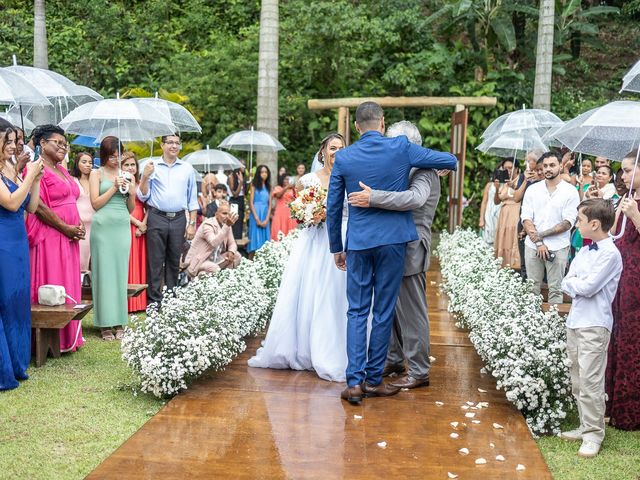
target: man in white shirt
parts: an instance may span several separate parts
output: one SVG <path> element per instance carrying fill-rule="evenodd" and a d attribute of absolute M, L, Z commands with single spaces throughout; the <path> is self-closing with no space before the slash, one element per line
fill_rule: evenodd
<path fill-rule="evenodd" d="M 582 457 L 593 457 L 598 453 L 605 434 L 604 416 L 605 412 L 605 376 L 608 346 L 613 323 L 612 302 L 615 296 L 623 267 L 621 256 L 608 233 L 614 223 L 615 211 L 611 201 L 598 198 L 584 200 L 579 206 L 577 227 L 583 238 L 592 240 L 592 244 L 579 250 L 562 284 L 562 289 L 574 299 L 567 320 L 567 351 L 571 364 L 572 392 L 577 402 L 580 424 L 578 428 L 561 434 L 562 439 L 582 442 L 578 455 Z"/>
<path fill-rule="evenodd" d="M 532 185 L 526 190 L 521 210 L 521 218 L 527 237 L 525 241 L 525 263 L 528 278 L 534 281 L 534 293 L 539 293 L 546 269 L 549 291 L 548 302 L 557 304 L 563 301 L 561 282 L 566 270 L 570 246 L 570 230 L 576 221 L 577 207 L 580 202 L 579 195 L 575 187 L 560 178 L 561 165 L 556 153 L 548 152 L 541 157 L 545 180 Z"/>

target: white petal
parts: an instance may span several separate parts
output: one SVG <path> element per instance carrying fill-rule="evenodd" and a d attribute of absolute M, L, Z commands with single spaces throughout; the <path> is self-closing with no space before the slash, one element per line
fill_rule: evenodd
<path fill-rule="evenodd" d="M 473 402 L 468 401 L 468 402 L 465 403 L 470 406 L 474 406 L 476 404 Z"/>
<path fill-rule="evenodd" d="M 483 465 L 487 463 L 486 459 L 483 458 L 479 458 L 475 460 L 475 464 L 478 465 Z"/>
<path fill-rule="evenodd" d="M 476 415 L 475 412 L 467 412 L 465 415 L 465 417 L 469 418 L 473 418 Z"/>
<path fill-rule="evenodd" d="M 445 404 L 444 403 L 440 401 L 435 401 L 435 403 L 437 406 L 441 406 Z"/>
<path fill-rule="evenodd" d="M 454 439 L 459 437 L 459 434 L 458 434 L 454 432 L 455 433 L 451 433 L 450 436 L 451 438 L 455 438 Z"/>
<path fill-rule="evenodd" d="M 452 422 L 449 424 L 453 427 L 451 428 L 457 428 L 457 427 L 459 424 L 459 422 Z"/>
<path fill-rule="evenodd" d="M 496 461 L 504 462 L 505 461 L 505 457 L 501 455 L 498 455 L 495 457 Z"/>
<path fill-rule="evenodd" d="M 495 448 L 495 444 L 491 442 L 492 443 L 489 443 L 490 448 Z"/>
<path fill-rule="evenodd" d="M 460 407 L 464 410 L 468 410 L 469 408 L 469 406 L 467 405 L 463 405 Z"/>
<path fill-rule="evenodd" d="M 358 415 L 354 414 L 354 419 L 359 420 L 363 418 L 361 415 Z"/>
<path fill-rule="evenodd" d="M 408 391 L 411 389 L 407 388 L 401 388 L 401 391 Z"/>
<path fill-rule="evenodd" d="M 477 392 L 484 393 L 488 393 L 486 392 L 488 391 L 481 388 L 476 389 L 479 391 Z"/>
<path fill-rule="evenodd" d="M 521 464 L 518 464 L 516 468 L 516 471 L 523 471 L 525 470 L 525 466 Z"/>
<path fill-rule="evenodd" d="M 458 476 L 459 475 L 449 472 L 448 473 L 448 478 L 453 479 L 457 478 Z"/>
<path fill-rule="evenodd" d="M 501 425 L 497 423 L 493 423 L 493 428 L 498 429 L 502 429 L 505 428 Z"/>
<path fill-rule="evenodd" d="M 433 363 L 436 361 L 436 357 L 430 356 L 429 355 L 430 362 Z"/>
<path fill-rule="evenodd" d="M 471 423 L 475 424 L 479 424 L 481 423 L 480 420 L 475 419 L 471 421 L 473 422 Z"/>
<path fill-rule="evenodd" d="M 380 442 L 379 443 L 378 441 L 377 446 L 383 449 L 385 449 L 387 445 L 388 444 L 384 441 Z"/>
<path fill-rule="evenodd" d="M 467 448 L 461 448 L 460 450 L 459 448 L 459 453 L 463 455 L 465 455 L 469 454 L 469 449 Z"/>

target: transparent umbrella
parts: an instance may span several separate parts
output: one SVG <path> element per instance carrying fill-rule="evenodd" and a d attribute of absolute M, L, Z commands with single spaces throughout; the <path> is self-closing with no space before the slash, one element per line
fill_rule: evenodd
<path fill-rule="evenodd" d="M 546 131 L 563 123 L 561 119 L 551 112 L 541 109 L 527 109 L 523 109 L 508 113 L 501 116 L 494 120 L 484 132 L 481 137 L 486 138 L 493 137 L 505 133 L 535 130 L 539 135 L 543 135 Z"/>
<path fill-rule="evenodd" d="M 70 111 L 85 103 L 103 99 L 101 95 L 88 87 L 77 84 L 60 74 L 53 71 L 29 66 L 18 65 L 14 55 L 14 65 L 6 68 L 23 78 L 24 82 L 32 86 L 50 101 L 50 105 L 32 107 L 24 114 L 37 124 L 48 123 L 58 124 Z"/>
<path fill-rule="evenodd" d="M 494 135 L 485 139 L 476 149 L 482 152 L 500 157 L 524 158 L 529 151 L 536 150 L 544 152 L 548 151 L 548 149 L 535 129 L 515 131 Z"/>
<path fill-rule="evenodd" d="M 0 117 L 8 121 L 16 126 L 20 126 L 24 132 L 26 136 L 30 136 L 32 131 L 37 126 L 27 118 L 21 118 L 20 114 L 16 111 L 7 111 L 9 112 L 0 113 Z"/>
<path fill-rule="evenodd" d="M 553 136 L 573 151 L 598 156 L 602 156 L 612 160 L 623 160 L 627 154 L 640 146 L 640 102 L 626 101 L 616 101 L 588 111 L 568 122 L 553 135 Z M 628 197 L 632 198 L 633 185 L 636 169 L 634 168 Z M 627 217 L 624 216 L 621 231 L 615 238 L 620 238 L 624 232 Z M 639 155 L 635 156 L 635 167 L 638 165 Z"/>
<path fill-rule="evenodd" d="M 636 92 L 640 92 L 640 59 L 627 73 L 623 78 L 623 84 L 620 93 L 624 91 Z"/>
<path fill-rule="evenodd" d="M 249 172 L 252 172 L 252 157 L 254 151 L 271 152 L 285 150 L 285 148 L 279 141 L 269 134 L 265 132 L 254 130 L 252 126 L 251 129 L 235 132 L 224 139 L 217 147 L 228 149 L 233 149 L 250 152 L 250 161 Z"/>
<path fill-rule="evenodd" d="M 132 98 L 131 100 L 137 103 L 148 104 L 166 116 L 172 124 L 176 126 L 178 132 L 196 132 L 201 133 L 201 127 L 193 115 L 183 106 L 177 103 L 158 98 L 157 92 L 155 98 Z"/>
<path fill-rule="evenodd" d="M 207 145 L 206 149 L 193 152 L 183 157 L 183 161 L 190 163 L 196 170 L 205 173 L 207 173 L 213 170 L 234 170 L 242 166 L 241 162 L 231 154 L 220 150 L 212 149 Z"/>
<path fill-rule="evenodd" d="M 0 104 L 9 105 L 28 106 L 41 105 L 39 106 L 51 105 L 50 101 L 34 87 L 24 81 L 24 79 L 19 75 L 6 68 L 0 68 Z"/>

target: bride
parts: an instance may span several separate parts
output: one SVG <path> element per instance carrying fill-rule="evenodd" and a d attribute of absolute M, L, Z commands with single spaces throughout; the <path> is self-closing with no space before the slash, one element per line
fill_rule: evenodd
<path fill-rule="evenodd" d="M 284 272 L 276 303 L 264 344 L 248 362 L 249 367 L 304 370 L 314 370 L 320 378 L 331 381 L 344 382 L 347 362 L 346 347 L 346 314 L 348 307 L 346 295 L 346 273 L 335 267 L 333 256 L 330 252 L 326 225 L 322 223 L 302 230 L 294 244 Z M 300 178 L 296 187 L 298 191 L 316 184 L 327 190 L 336 152 L 346 146 L 341 134 L 333 133 L 322 140 L 318 154 L 318 158 L 322 165 L 321 169 Z M 343 217 L 343 238 L 346 230 L 347 215 L 345 206 Z"/>

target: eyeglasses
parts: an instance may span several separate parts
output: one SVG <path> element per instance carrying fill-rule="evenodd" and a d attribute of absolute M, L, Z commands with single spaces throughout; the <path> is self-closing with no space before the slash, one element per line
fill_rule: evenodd
<path fill-rule="evenodd" d="M 179 141 L 166 141 L 165 144 L 171 146 L 178 146 L 182 143 Z"/>
<path fill-rule="evenodd" d="M 47 139 L 46 142 L 52 142 L 56 145 L 58 149 L 62 149 L 66 150 L 70 149 L 70 145 L 69 144 L 65 142 L 61 142 L 56 140 L 51 139 Z"/>

